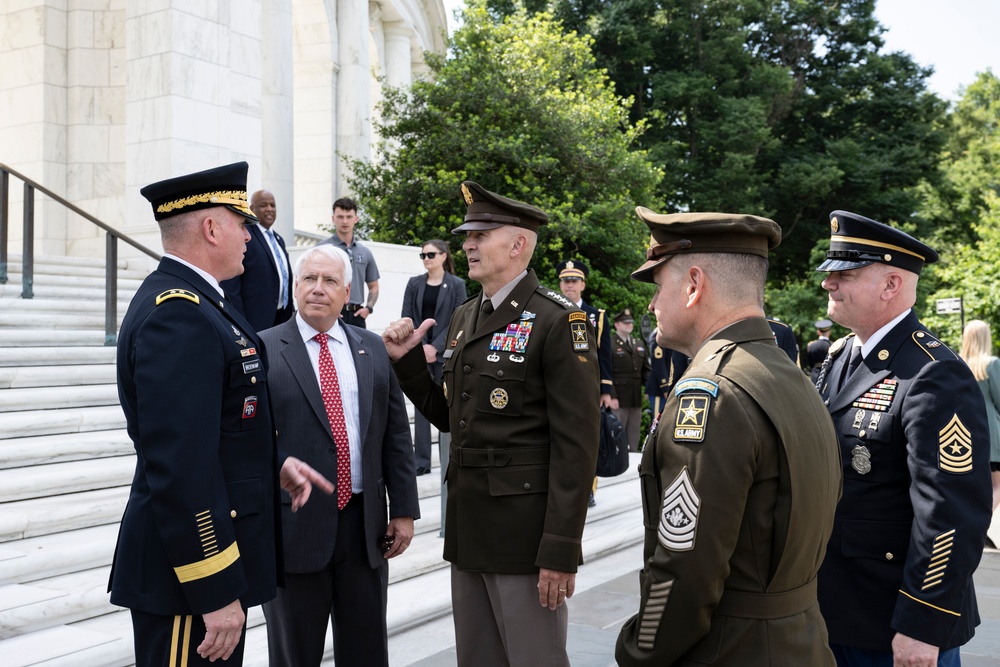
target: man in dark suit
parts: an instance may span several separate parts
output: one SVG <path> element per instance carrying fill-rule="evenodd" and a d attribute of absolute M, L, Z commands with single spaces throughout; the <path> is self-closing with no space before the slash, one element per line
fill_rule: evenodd
<path fill-rule="evenodd" d="M 822 364 L 826 357 L 831 345 L 830 336 L 832 326 L 832 322 L 828 319 L 822 319 L 815 322 L 818 339 L 808 342 L 806 353 L 806 369 L 813 383 L 817 382 Z"/>
<path fill-rule="evenodd" d="M 768 324 L 772 331 L 775 342 L 788 356 L 793 363 L 797 366 L 799 365 L 799 350 L 798 343 L 793 330 L 789 325 L 776 318 L 768 318 Z"/>
<path fill-rule="evenodd" d="M 434 321 L 426 320 L 416 329 L 407 317 L 395 322 L 382 334 L 404 392 L 435 426 L 453 435 L 447 479 L 449 488 L 443 557 L 452 563 L 452 596 L 459 666 L 466 667 L 525 665 L 569 666 L 566 650 L 568 612 L 564 601 L 574 593 L 576 571 L 582 559 L 581 541 L 586 514 L 586 499 L 596 467 L 599 419 L 597 401 L 579 400 L 578 396 L 598 395 L 599 379 L 593 328 L 585 314 L 556 291 L 541 286 L 528 266 L 537 241 L 537 229 L 549 219 L 540 209 L 490 192 L 468 180 L 461 187 L 468 208 L 464 223 L 453 231 L 467 234 L 463 246 L 469 261 L 469 277 L 483 284 L 483 293 L 465 302 L 452 316 L 441 385 L 432 380 L 420 342 Z"/>
<path fill-rule="evenodd" d="M 271 600 L 280 581 L 282 553 L 276 532 L 280 532 L 277 481 L 291 494 L 293 511 L 307 501 L 313 483 L 330 494 L 332 485 L 301 461 L 277 455 L 267 387 L 267 362 L 261 343 L 247 322 L 225 299 L 219 281 L 240 274 L 248 226 L 257 222 L 246 204 L 247 163 L 242 162 L 152 184 L 140 190 L 153 206 L 165 253 L 158 268 L 143 281 L 124 318 L 118 340 L 117 365 L 119 397 L 136 453 L 136 469 L 118 539 L 109 585 L 112 603 L 131 609 L 137 665 L 165 665 L 171 655 L 186 655 L 189 665 L 206 665 L 220 659 L 242 665 L 246 608 Z"/>
<path fill-rule="evenodd" d="M 248 227 L 250 235 L 243 261 L 244 273 L 221 283 L 233 304 L 257 332 L 288 320 L 293 315 L 291 276 L 291 269 L 284 239 L 272 228 L 276 218 L 276 204 L 273 194 L 266 190 L 258 190 L 252 195 L 249 207 L 260 221 L 259 225 Z"/>
<path fill-rule="evenodd" d="M 818 580 L 820 605 L 839 666 L 959 665 L 959 648 L 972 637 L 979 618 L 972 576 L 980 560 L 991 515 L 991 488 L 988 427 L 983 396 L 966 364 L 921 325 L 912 309 L 916 301 L 918 276 L 924 264 L 938 260 L 935 250 L 897 229 L 846 211 L 831 212 L 831 241 L 826 260 L 817 270 L 829 273 L 822 285 L 829 292 L 828 317 L 854 333 L 832 345 L 817 382 L 839 436 L 844 482 L 843 496 L 838 506 L 834 530 Z"/>
<path fill-rule="evenodd" d="M 332 619 L 335 663 L 342 667 L 388 665 L 386 614 L 388 570 L 387 560 L 404 552 L 414 536 L 413 524 L 419 513 L 411 438 L 404 400 L 380 337 L 339 319 L 350 292 L 350 261 L 345 252 L 328 244 L 309 248 L 297 261 L 295 287 L 298 314 L 287 322 L 261 333 L 272 360 L 269 381 L 278 435 L 284 446 L 337 482 L 337 493 L 317 500 L 294 516 L 288 511 L 287 498 L 282 498 L 285 558 L 285 586 L 265 608 L 271 665 L 320 666 L 328 622 Z"/>

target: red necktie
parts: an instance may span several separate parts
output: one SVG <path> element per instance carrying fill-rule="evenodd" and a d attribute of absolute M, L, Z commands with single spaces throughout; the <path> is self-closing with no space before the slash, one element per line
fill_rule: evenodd
<path fill-rule="evenodd" d="M 319 333 L 314 338 L 320 344 L 319 365 L 319 372 L 322 396 L 337 452 L 337 489 L 338 509 L 343 509 L 351 498 L 352 491 L 349 442 L 337 372 L 328 346 L 326 333 Z"/>

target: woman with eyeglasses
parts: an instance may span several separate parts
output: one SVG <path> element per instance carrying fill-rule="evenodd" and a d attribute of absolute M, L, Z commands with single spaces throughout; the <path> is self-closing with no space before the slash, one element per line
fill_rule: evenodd
<path fill-rule="evenodd" d="M 450 320 L 455 309 L 467 299 L 465 282 L 455 274 L 449 247 L 446 242 L 437 238 L 424 242 L 420 256 L 427 273 L 409 278 L 405 291 L 401 316 L 410 318 L 416 327 L 425 319 L 433 318 L 437 323 L 428 332 L 423 343 L 424 353 L 432 375 L 440 382 L 443 363 L 442 355 L 445 349 Z M 415 415 L 415 462 L 417 475 L 428 474 L 431 470 L 430 423 L 417 411 Z"/>

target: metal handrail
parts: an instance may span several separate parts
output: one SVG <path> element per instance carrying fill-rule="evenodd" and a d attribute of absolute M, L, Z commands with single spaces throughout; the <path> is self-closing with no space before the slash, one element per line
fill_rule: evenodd
<path fill-rule="evenodd" d="M 8 279 L 8 254 L 7 250 L 9 222 L 9 175 L 13 175 L 24 182 L 22 268 L 22 286 L 21 299 L 33 299 L 34 245 L 34 193 L 36 189 L 106 232 L 105 283 L 105 346 L 116 345 L 117 333 L 117 239 L 121 240 L 156 260 L 162 258 L 159 254 L 112 227 L 31 179 L 0 162 L 0 284 L 6 284 Z"/>

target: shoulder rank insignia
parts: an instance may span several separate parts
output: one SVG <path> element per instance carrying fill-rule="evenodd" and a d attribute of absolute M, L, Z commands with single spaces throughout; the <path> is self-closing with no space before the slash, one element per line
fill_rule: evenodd
<path fill-rule="evenodd" d="M 939 431 L 939 468 L 946 472 L 960 474 L 971 472 L 973 468 L 972 459 L 972 441 L 971 434 L 955 413 L 946 426 Z"/>
<path fill-rule="evenodd" d="M 181 289 L 170 289 L 161 293 L 156 297 L 155 304 L 157 306 L 170 299 L 179 298 L 188 300 L 196 304 L 200 304 L 200 299 L 198 295 L 189 291 Z"/>
<path fill-rule="evenodd" d="M 544 296 L 568 309 L 575 309 L 578 307 L 568 300 L 565 296 L 560 293 L 544 287 L 540 286 L 535 290 Z"/>
<path fill-rule="evenodd" d="M 953 358 L 958 358 L 953 351 L 928 332 L 924 331 L 916 331 L 911 336 L 913 341 L 930 357 L 935 360 Z"/>
<path fill-rule="evenodd" d="M 658 541 L 668 551 L 687 551 L 694 548 L 700 503 L 700 498 L 689 475 L 687 467 L 685 467 L 666 490 L 664 495 L 658 532 Z"/>

